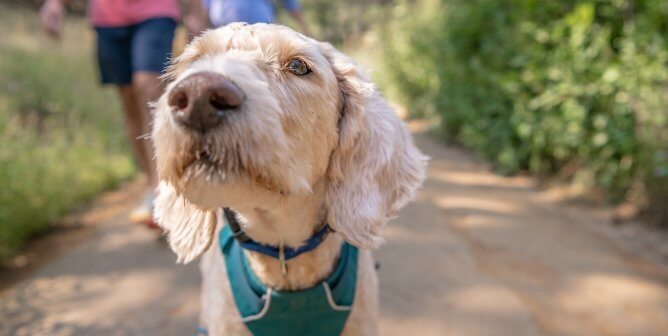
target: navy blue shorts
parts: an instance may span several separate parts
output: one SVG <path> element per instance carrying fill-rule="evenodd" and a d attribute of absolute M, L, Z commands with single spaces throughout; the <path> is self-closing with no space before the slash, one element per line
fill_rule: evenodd
<path fill-rule="evenodd" d="M 132 74 L 136 72 L 145 72 L 162 73 L 165 69 L 172 51 L 176 22 L 170 18 L 157 18 L 147 20 L 133 25 L 124 27 L 102 28 L 96 27 L 97 37 L 97 51 L 101 80 L 103 84 L 127 85 L 132 83 Z"/>

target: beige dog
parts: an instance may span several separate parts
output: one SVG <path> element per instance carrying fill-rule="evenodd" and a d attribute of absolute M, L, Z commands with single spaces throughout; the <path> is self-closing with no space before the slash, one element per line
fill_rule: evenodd
<path fill-rule="evenodd" d="M 272 246 L 298 247 L 327 222 L 334 231 L 317 248 L 288 261 L 286 271 L 277 259 L 251 251 L 245 252 L 250 269 L 265 286 L 279 290 L 298 290 L 313 287 L 329 275 L 336 264 L 344 240 L 360 248 L 354 302 L 343 335 L 374 335 L 378 333 L 378 284 L 370 249 L 381 245 L 383 226 L 414 194 L 423 181 L 426 159 L 416 148 L 407 129 L 354 63 L 330 45 L 318 42 L 282 26 L 259 24 L 253 25 L 235 24 L 207 32 L 195 39 L 173 63 L 167 77 L 171 82 L 155 106 L 152 138 L 155 144 L 158 171 L 161 181 L 155 207 L 156 219 L 168 234 L 169 243 L 181 262 L 187 263 L 206 251 L 201 263 L 203 279 L 201 322 L 210 335 L 244 335 L 249 333 L 235 306 L 222 253 L 215 234 L 224 226 L 219 209 L 229 206 L 238 213 L 243 231 L 255 241 Z"/>

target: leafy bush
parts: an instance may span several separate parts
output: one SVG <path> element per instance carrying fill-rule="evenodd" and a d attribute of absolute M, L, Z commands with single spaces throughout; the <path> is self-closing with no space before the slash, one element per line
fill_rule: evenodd
<path fill-rule="evenodd" d="M 510 173 L 525 169 L 538 174 L 560 173 L 570 175 L 577 181 L 606 191 L 612 201 L 622 200 L 627 191 L 668 179 L 668 122 L 665 107 L 668 100 L 668 68 L 668 3 L 660 0 L 535 1 L 531 0 L 500 1 L 492 0 L 424 0 L 417 3 L 403 1 L 394 10 L 394 20 L 386 29 L 385 70 L 391 74 L 396 91 L 415 115 L 439 117 L 440 131 L 448 137 L 480 152 L 497 164 L 501 172 Z M 667 192 L 664 187 L 653 195 Z"/>
<path fill-rule="evenodd" d="M 35 14 L 29 12 L 0 6 L 0 29 L 4 32 L 0 38 L 0 133 L 0 261 L 18 250 L 26 239 L 45 230 L 64 213 L 103 190 L 111 187 L 132 175 L 134 168 L 128 155 L 122 126 L 122 115 L 115 92 L 102 89 L 95 84 L 96 76 L 92 60 L 92 43 L 87 25 L 83 20 L 70 20 L 62 42 L 57 45 L 45 40 L 40 33 Z"/>

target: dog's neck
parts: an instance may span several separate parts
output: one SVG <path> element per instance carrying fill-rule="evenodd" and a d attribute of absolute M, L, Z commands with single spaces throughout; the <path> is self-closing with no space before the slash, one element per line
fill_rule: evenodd
<path fill-rule="evenodd" d="M 289 247 L 298 247 L 324 224 L 326 213 L 324 195 L 324 186 L 320 183 L 314 187 L 313 192 L 306 196 L 298 196 L 286 195 L 275 201 L 267 204 L 257 205 L 248 209 L 233 209 L 239 212 L 245 220 L 242 224 L 244 232 L 254 240 L 267 245 L 278 246 L 282 243 Z"/>
<path fill-rule="evenodd" d="M 259 243 L 275 246 L 282 244 L 287 247 L 298 247 L 324 225 L 326 216 L 324 183 L 317 183 L 313 189 L 313 193 L 307 196 L 284 196 L 274 204 L 242 209 L 235 208 L 243 217 L 243 229 L 248 236 Z M 328 276 L 333 269 L 341 250 L 342 238 L 337 234 L 331 234 L 315 249 L 287 261 L 287 274 L 282 272 L 279 260 L 259 253 L 246 251 L 250 266 L 259 279 L 266 285 L 273 288 L 284 290 L 297 290 L 311 287 Z"/>

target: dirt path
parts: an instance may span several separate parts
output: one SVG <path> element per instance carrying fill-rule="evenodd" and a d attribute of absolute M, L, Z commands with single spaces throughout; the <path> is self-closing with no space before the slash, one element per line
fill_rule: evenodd
<path fill-rule="evenodd" d="M 545 193 L 537 191 L 529 178 L 505 178 L 494 175 L 464 152 L 440 145 L 420 135 L 418 145 L 432 157 L 428 180 L 417 201 L 405 209 L 386 231 L 388 243 L 377 253 L 381 266 L 381 335 L 668 335 L 668 269 L 630 252 L 604 231 L 606 226 L 593 212 L 559 205 Z M 196 265 L 176 266 L 171 251 L 150 232 L 126 223 L 127 213 L 136 198 L 131 189 L 117 192 L 119 204 L 87 240 L 39 269 L 31 277 L 0 295 L 0 335 L 192 335 L 197 321 L 199 276 Z"/>

